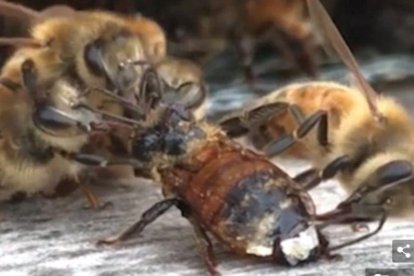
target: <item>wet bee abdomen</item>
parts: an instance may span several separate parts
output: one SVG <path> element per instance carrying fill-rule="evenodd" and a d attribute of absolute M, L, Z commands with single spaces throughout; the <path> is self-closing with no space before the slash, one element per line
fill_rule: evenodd
<path fill-rule="evenodd" d="M 300 194 L 293 190 L 291 180 L 286 174 L 269 162 L 252 152 L 242 152 L 235 150 L 218 154 L 219 157 L 212 154 L 209 161 L 205 163 L 203 167 L 189 182 L 188 186 L 181 188 L 179 194 L 190 208 L 201 223 L 219 239 L 240 254 L 250 254 L 265 257 L 273 257 L 274 247 L 278 245 L 278 241 L 294 236 L 308 228 L 309 213 L 302 201 Z"/>

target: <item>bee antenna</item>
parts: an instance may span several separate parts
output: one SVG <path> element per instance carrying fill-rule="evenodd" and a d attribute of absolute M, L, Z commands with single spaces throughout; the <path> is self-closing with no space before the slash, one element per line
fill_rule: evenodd
<path fill-rule="evenodd" d="M 371 111 L 377 120 L 381 122 L 384 118 L 378 109 L 376 102 L 378 95 L 369 83 L 368 83 L 363 75 L 357 62 L 351 51 L 344 40 L 342 36 L 327 12 L 319 0 L 306 0 L 312 20 L 318 27 L 318 29 L 322 30 L 332 45 L 338 55 L 344 63 L 353 74 L 360 89 L 364 95 Z"/>
<path fill-rule="evenodd" d="M 118 95 L 108 90 L 101 88 L 87 88 L 89 89 L 85 90 L 85 94 L 88 94 L 94 91 L 98 92 L 110 97 L 115 101 L 118 102 L 124 107 L 132 111 L 137 112 L 140 116 L 141 117 L 145 118 L 145 112 L 141 111 L 138 105 L 132 103 L 126 98 Z"/>
<path fill-rule="evenodd" d="M 126 124 L 131 125 L 142 127 L 142 123 L 137 120 L 132 119 L 117 115 L 94 108 L 86 104 L 78 104 L 74 106 L 71 108 L 76 109 L 85 109 L 101 116 L 105 119 L 110 119 L 121 122 Z"/>

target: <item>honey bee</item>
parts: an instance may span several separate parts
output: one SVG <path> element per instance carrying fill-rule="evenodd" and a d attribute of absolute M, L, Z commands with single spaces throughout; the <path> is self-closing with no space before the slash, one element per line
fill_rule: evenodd
<path fill-rule="evenodd" d="M 275 46 L 280 50 L 284 57 L 296 65 L 311 77 L 316 77 L 317 73 L 316 61 L 313 59 L 316 53 L 313 44 L 315 43 L 311 27 L 305 15 L 305 10 L 306 6 L 303 0 L 286 1 L 274 0 L 246 0 L 245 5 L 244 18 L 245 34 L 242 39 L 247 40 L 260 37 L 268 36 Z M 249 63 L 249 55 L 254 54 L 254 48 L 245 47 L 243 50 L 246 55 L 247 66 Z M 252 43 L 244 42 L 240 42 L 244 45 L 252 45 Z M 247 67 L 247 74 L 253 74 L 248 70 L 252 70 Z"/>
<path fill-rule="evenodd" d="M 132 166 L 136 173 L 146 172 L 148 177 L 161 183 L 164 200 L 156 203 L 142 214 L 142 219 L 115 238 L 100 240 L 98 244 L 112 244 L 121 242 L 143 231 L 145 227 L 151 223 L 173 206 L 177 207 L 193 226 L 196 234 L 198 247 L 205 264 L 212 275 L 217 275 L 216 262 L 208 232 L 227 246 L 235 253 L 259 257 L 283 264 L 295 265 L 304 262 L 332 257 L 328 241 L 319 229 L 320 222 L 313 219 L 315 210 L 311 198 L 298 182 L 275 165 L 264 155 L 245 148 L 231 139 L 219 128 L 204 121 L 196 121 L 189 110 L 180 103 L 166 104 L 157 99 L 162 99 L 162 86 L 158 86 L 158 93 L 149 90 L 153 85 L 143 85 L 146 89 L 140 90 L 140 98 L 146 100 L 153 108 L 145 119 L 131 129 L 130 139 L 126 143 L 126 153 L 110 159 L 94 155 L 84 155 L 76 160 L 88 165 L 105 166 L 123 163 Z M 147 105 L 141 101 L 137 108 L 148 109 L 140 104 Z M 151 76 L 156 76 L 154 69 Z"/>
<path fill-rule="evenodd" d="M 202 82 L 202 72 L 196 65 L 186 60 L 179 60 L 167 56 L 167 43 L 164 31 L 155 21 L 143 16 L 123 16 L 101 11 L 76 11 L 59 6 L 52 7 L 40 13 L 18 5 L 6 2 L 0 2 L 0 8 L 4 7 L 13 14 L 24 14 L 32 19 L 33 25 L 31 33 L 31 39 L 15 38 L 7 40 L 3 38 L 3 43 L 23 43 L 47 47 L 56 52 L 60 59 L 61 68 L 58 72 L 76 81 L 84 88 L 92 88 L 105 89 L 121 93 L 132 101 L 136 100 L 135 94 L 143 68 L 147 64 L 155 64 L 159 69 L 167 84 L 177 91 L 188 89 L 198 86 L 205 92 L 205 86 Z M 87 96 L 90 105 L 115 114 L 125 114 L 123 110 L 102 93 L 94 93 L 97 91 L 93 89 Z M 202 111 L 201 105 L 204 98 L 200 98 L 195 104 L 194 108 L 199 108 L 201 115 Z"/>
<path fill-rule="evenodd" d="M 0 201 L 12 199 L 14 195 L 23 193 L 29 196 L 40 193 L 53 194 L 55 188 L 61 183 L 68 181 L 76 182 L 87 195 L 89 201 L 94 208 L 100 205 L 99 201 L 87 188 L 86 183 L 81 183 L 83 166 L 70 159 L 63 158 L 60 152 L 77 153 L 88 141 L 92 124 L 99 121 L 96 113 L 83 109 L 72 110 L 71 106 L 83 103 L 85 99 L 80 91 L 68 81 L 60 77 L 42 74 L 42 64 L 58 58 L 53 51 L 45 48 L 21 48 L 16 53 L 3 67 L 0 77 L 0 128 L 1 132 L 0 143 Z"/>
<path fill-rule="evenodd" d="M 189 32 L 195 27 L 194 34 L 185 39 L 181 38 L 182 43 L 175 46 L 177 53 L 189 54 L 193 52 L 199 56 L 206 56 L 205 60 L 229 46 L 233 47 L 238 56 L 243 69 L 246 82 L 256 91 L 255 86 L 256 77 L 253 68 L 253 62 L 256 50 L 263 42 L 277 49 L 286 60 L 311 77 L 317 77 L 317 62 L 315 58 L 317 54 L 317 41 L 305 12 L 305 2 L 301 0 L 286 1 L 282 0 L 246 0 L 242 1 L 232 0 L 219 1 L 215 0 L 209 0 L 202 4 L 193 4 L 187 7 L 199 13 L 195 22 L 187 23 Z M 176 14 L 172 14 L 170 22 L 164 24 L 166 28 L 175 23 Z M 183 14 L 179 19 L 185 18 Z"/>
<path fill-rule="evenodd" d="M 256 144 L 270 154 L 276 154 L 285 151 L 286 156 L 306 158 L 311 161 L 317 174 L 312 186 L 317 185 L 320 181 L 336 176 L 343 188 L 349 193 L 349 197 L 337 206 L 336 210 L 320 215 L 320 219 L 334 218 L 338 222 L 379 221 L 377 229 L 353 242 L 367 238 L 379 232 L 388 217 L 404 218 L 413 216 L 413 183 L 414 149 L 412 145 L 414 137 L 413 120 L 404 107 L 390 97 L 377 94 L 364 78 L 351 52 L 320 2 L 316 0 L 308 0 L 309 9 L 320 22 L 320 26 L 339 55 L 355 76 L 358 87 L 354 88 L 328 82 L 315 82 L 293 85 L 280 89 L 259 101 L 258 105 L 239 114 L 233 114 L 221 121 L 221 125 L 235 137 L 246 134 L 251 130 L 255 133 L 252 137 L 262 137 L 261 141 Z M 314 127 L 316 132 L 311 135 L 307 135 Z M 251 122 L 255 122 L 253 128 Z"/>
<path fill-rule="evenodd" d="M 37 12 L 12 3 L 1 1 L 0 10 L 11 12 L 31 17 L 33 22 L 31 36 L 33 43 L 46 47 L 56 52 L 60 60 L 60 72 L 78 83 L 80 87 L 85 88 L 89 87 L 121 91 L 132 100 L 142 72 L 141 61 L 147 61 L 156 62 L 165 56 L 166 49 L 166 41 L 164 33 L 157 23 L 148 18 L 142 17 L 126 17 L 103 11 L 78 11 L 70 10 L 62 13 L 62 7 L 58 16 L 49 12 Z M 101 93 L 89 93 L 87 97 L 91 105 L 118 114 L 122 114 L 123 110 L 109 101 Z M 9 43 L 15 42 L 17 38 L 9 38 Z"/>
<path fill-rule="evenodd" d="M 0 11 L 13 15 L 27 18 L 32 26 L 30 38 L 3 38 L 0 43 L 20 45 L 25 44 L 48 49 L 56 54 L 57 58 L 52 60 L 46 59 L 38 63 L 38 67 L 42 66 L 40 73 L 47 75 L 60 75 L 74 83 L 80 89 L 89 91 L 85 96 L 89 105 L 112 114 L 127 115 L 126 111 L 103 93 L 96 92 L 98 88 L 121 92 L 132 102 L 136 100 L 135 94 L 139 84 L 139 79 L 142 72 L 143 64 L 159 62 L 166 54 L 166 39 L 162 28 L 154 21 L 143 16 L 134 17 L 130 16 L 123 16 L 108 12 L 98 11 L 76 11 L 64 6 L 54 6 L 40 12 L 9 2 L 0 2 Z M 107 145 L 111 143 L 108 137 L 101 136 L 98 140 Z M 87 147 L 94 152 L 101 143 L 92 143 Z M 119 174 L 124 174 L 127 170 L 119 169 Z M 136 114 L 127 114 L 134 117 Z"/>

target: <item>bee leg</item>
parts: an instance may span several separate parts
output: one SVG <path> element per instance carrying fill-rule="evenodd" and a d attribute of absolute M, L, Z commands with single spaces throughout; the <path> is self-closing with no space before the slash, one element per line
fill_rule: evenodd
<path fill-rule="evenodd" d="M 102 204 L 101 200 L 96 196 L 88 186 L 84 184 L 78 183 L 78 185 L 80 189 L 85 196 L 88 202 L 90 208 L 95 209 L 103 209 L 107 207 L 108 205 L 105 203 L 106 204 Z"/>
<path fill-rule="evenodd" d="M 114 244 L 119 243 L 139 234 L 144 230 L 146 226 L 147 226 L 153 222 L 162 215 L 173 206 L 177 205 L 179 202 L 179 200 L 175 198 L 168 198 L 170 199 L 165 199 L 156 203 L 151 207 L 145 211 L 142 215 L 140 220 L 115 237 L 106 239 L 99 240 L 97 243 L 99 245 L 110 245 Z"/>
<path fill-rule="evenodd" d="M 217 263 L 213 249 L 212 243 L 210 239 L 205 231 L 200 225 L 195 222 L 192 222 L 193 227 L 195 235 L 196 242 L 197 248 L 210 274 L 215 276 L 222 275 L 218 272 L 217 267 Z"/>
<path fill-rule="evenodd" d="M 296 183 L 300 184 L 304 190 L 311 190 L 317 186 L 323 181 L 334 177 L 339 171 L 347 169 L 351 165 L 351 161 L 348 156 L 344 155 L 346 156 L 341 156 L 335 159 L 325 167 L 322 171 L 312 168 L 305 171 L 296 175 L 293 179 Z M 365 226 L 361 224 L 361 226 Z"/>
<path fill-rule="evenodd" d="M 320 177 L 322 180 L 326 180 L 334 177 L 339 171 L 344 170 L 350 167 L 351 163 L 351 159 L 346 154 L 335 159 L 328 164 L 320 173 Z"/>
<path fill-rule="evenodd" d="M 212 243 L 206 232 L 199 224 L 196 220 L 191 214 L 191 210 L 184 204 L 181 201 L 177 206 L 181 212 L 183 217 L 187 218 L 192 225 L 194 230 L 196 245 L 200 255 L 202 258 L 210 274 L 216 276 L 221 275 L 217 269 L 217 263 L 215 255 L 213 249 Z"/>
<path fill-rule="evenodd" d="M 85 165 L 92 166 L 96 166 L 105 167 L 113 165 L 129 165 L 137 169 L 142 168 L 142 164 L 138 161 L 136 159 L 130 158 L 119 158 L 107 159 L 101 156 L 92 154 L 76 153 L 66 153 L 61 152 L 61 153 L 64 157 L 78 162 Z"/>
<path fill-rule="evenodd" d="M 357 232 L 368 232 L 369 230 L 369 226 L 367 224 L 359 223 L 353 223 L 351 226 L 352 231 L 356 233 Z"/>
<path fill-rule="evenodd" d="M 378 220 L 378 225 L 376 229 L 373 231 L 360 237 L 353 240 L 342 243 L 343 244 L 336 245 L 330 248 L 329 249 L 330 252 L 335 251 L 354 244 L 358 243 L 375 235 L 382 230 L 388 216 L 387 215 L 384 211 L 383 213 L 379 221 Z"/>
<path fill-rule="evenodd" d="M 287 134 L 281 135 L 281 137 L 271 142 L 264 147 L 263 150 L 267 155 L 272 156 L 277 155 L 293 146 L 298 140 L 304 137 L 317 125 L 317 140 L 321 146 L 328 146 L 328 128 L 327 113 L 324 111 L 317 111 L 312 115 L 304 120 L 300 125 L 294 132 L 293 134 Z"/>
<path fill-rule="evenodd" d="M 300 184 L 301 188 L 305 190 L 310 190 L 317 186 L 321 183 L 322 179 L 319 176 L 320 172 L 316 169 L 312 168 L 300 173 L 293 178 L 294 182 Z"/>
<path fill-rule="evenodd" d="M 230 115 L 226 116 L 218 122 L 220 126 L 226 133 L 226 134 L 232 138 L 237 138 L 242 136 L 248 134 L 251 128 L 264 123 L 268 121 L 270 117 L 276 116 L 281 113 L 287 111 L 290 106 L 287 102 L 274 102 L 262 105 L 242 113 L 231 113 Z"/>
<path fill-rule="evenodd" d="M 322 253 L 321 255 L 329 261 L 340 261 L 343 259 L 341 255 L 337 254 L 332 254 L 332 253 L 329 249 L 329 241 L 325 236 L 318 232 L 318 239 L 320 242 L 320 244 L 321 248 L 325 248 L 324 252 L 320 252 Z"/>

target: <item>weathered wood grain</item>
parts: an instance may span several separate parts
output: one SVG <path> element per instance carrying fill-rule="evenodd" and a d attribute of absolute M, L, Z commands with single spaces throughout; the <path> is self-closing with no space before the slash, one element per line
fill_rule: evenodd
<path fill-rule="evenodd" d="M 33 199 L 15 205 L 5 204 L 0 205 L 4 218 L 0 225 L 0 275 L 94 275 L 98 276 L 123 275 L 204 275 L 205 270 L 193 246 L 193 239 L 191 227 L 180 215 L 178 211 L 171 211 L 145 230 L 140 237 L 123 245 L 113 247 L 99 247 L 95 245 L 96 240 L 114 233 L 136 221 L 144 209 L 161 198 L 156 185 L 136 180 L 129 188 L 106 188 L 99 193 L 115 206 L 99 211 L 85 209 L 83 196 L 76 193 L 67 198 L 55 200 Z M 389 222 L 380 234 L 371 239 L 341 251 L 344 260 L 332 262 L 325 261 L 296 268 L 286 268 L 253 259 L 240 258 L 229 253 L 220 246 L 216 246 L 221 270 L 225 275 L 362 275 L 366 267 L 397 267 L 391 261 L 391 241 L 396 238 L 414 238 L 414 223 L 400 222 Z M 314 190 L 312 194 L 322 211 L 333 207 L 343 195 L 333 181 Z M 333 242 L 340 242 L 356 235 L 347 227 L 335 227 L 328 232 Z M 291 172 L 300 170 L 302 166 L 295 163 L 287 165 Z"/>

